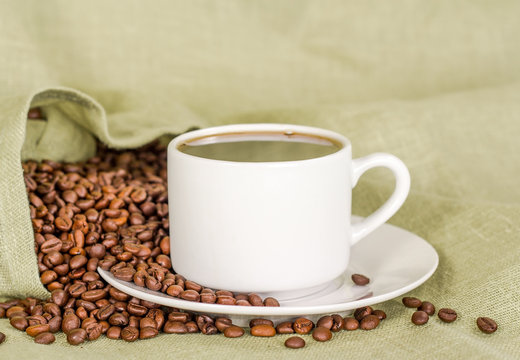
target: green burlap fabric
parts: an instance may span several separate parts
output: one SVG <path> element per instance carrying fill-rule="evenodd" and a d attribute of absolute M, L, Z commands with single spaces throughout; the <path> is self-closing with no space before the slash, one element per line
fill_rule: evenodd
<path fill-rule="evenodd" d="M 411 293 L 439 306 L 455 308 L 461 317 L 453 324 L 444 324 L 433 317 L 426 326 L 416 327 L 410 321 L 411 312 L 396 299 L 377 306 L 390 315 L 376 331 L 339 332 L 329 343 L 317 343 L 307 336 L 307 348 L 295 351 L 284 348 L 285 335 L 263 340 L 247 335 L 234 341 L 220 336 L 186 335 L 163 335 L 151 340 L 128 343 L 103 339 L 77 347 L 69 346 L 61 333 L 53 346 L 41 346 L 0 319 L 0 329 L 8 338 L 0 347 L 0 359 L 95 358 L 111 359 L 176 358 L 353 358 L 520 359 L 520 246 L 518 235 L 520 228 L 520 140 L 520 48 L 518 44 L 520 4 L 515 1 L 393 1 L 265 1 L 185 2 L 95 1 L 0 1 L 0 298 L 31 295 L 45 298 L 46 292 L 39 282 L 33 245 L 33 238 L 20 161 L 27 158 L 75 161 L 93 155 L 96 137 L 115 147 L 136 147 L 164 134 L 180 133 L 190 127 L 243 122 L 282 122 L 314 125 L 337 131 L 351 138 L 355 157 L 382 150 L 399 156 L 410 168 L 413 183 L 408 201 L 390 221 L 427 239 L 439 253 L 441 264 L 431 279 Z M 386 171 L 372 171 L 363 177 L 354 192 L 354 213 L 367 216 L 388 197 L 394 184 Z M 492 335 L 481 334 L 474 323 L 477 316 L 493 317 L 500 329 Z M 28 107 L 41 105 L 49 121 L 25 121 Z"/>

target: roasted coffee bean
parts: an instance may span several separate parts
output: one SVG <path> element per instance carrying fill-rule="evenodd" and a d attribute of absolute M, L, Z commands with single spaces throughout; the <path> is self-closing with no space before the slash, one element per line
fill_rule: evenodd
<path fill-rule="evenodd" d="M 91 341 L 95 340 L 101 336 L 103 330 L 101 324 L 94 322 L 85 327 L 85 329 L 87 332 L 87 336 L 89 341 Z"/>
<path fill-rule="evenodd" d="M 58 289 L 51 292 L 51 301 L 60 307 L 63 307 L 67 302 L 69 298 L 69 295 L 65 291 L 61 289 Z"/>
<path fill-rule="evenodd" d="M 175 311 L 168 314 L 168 320 L 171 321 L 179 321 L 183 323 L 185 323 L 189 321 L 191 317 L 188 313 Z"/>
<path fill-rule="evenodd" d="M 81 324 L 80 318 L 76 315 L 75 314 L 71 314 L 69 315 L 65 315 L 63 318 L 61 327 L 63 332 L 67 334 L 68 333 L 72 330 L 75 329 L 79 328 Z"/>
<path fill-rule="evenodd" d="M 59 331 L 61 329 L 62 323 L 62 317 L 60 316 L 55 316 L 50 320 L 48 321 L 49 329 L 49 330 L 51 333 L 55 333 Z"/>
<path fill-rule="evenodd" d="M 416 309 L 418 310 L 426 312 L 429 316 L 431 316 L 435 314 L 435 307 L 432 303 L 427 301 L 423 301 L 421 305 Z"/>
<path fill-rule="evenodd" d="M 0 307 L 0 318 L 6 317 L 5 316 L 5 309 L 4 309 Z"/>
<path fill-rule="evenodd" d="M 372 313 L 372 315 L 374 315 L 378 317 L 380 321 L 381 320 L 386 319 L 386 313 L 384 311 L 380 310 L 374 310 Z"/>
<path fill-rule="evenodd" d="M 236 300 L 234 297 L 230 296 L 217 296 L 217 300 L 216 302 L 217 304 L 226 305 L 236 305 Z"/>
<path fill-rule="evenodd" d="M 454 310 L 447 308 L 443 308 L 438 311 L 438 318 L 444 322 L 450 323 L 456 320 L 457 318 L 457 314 Z"/>
<path fill-rule="evenodd" d="M 113 287 L 112 286 L 109 290 L 109 293 L 111 297 L 118 301 L 127 301 L 130 297 L 130 296 L 123 292 Z"/>
<path fill-rule="evenodd" d="M 128 327 L 123 328 L 121 332 L 121 338 L 124 340 L 128 342 L 132 342 L 138 339 L 139 337 L 139 331 L 137 328 L 130 326 L 126 326 Z"/>
<path fill-rule="evenodd" d="M 215 325 L 220 332 L 223 333 L 225 329 L 233 325 L 231 319 L 227 318 L 219 317 L 215 319 Z"/>
<path fill-rule="evenodd" d="M 188 332 L 188 330 L 185 324 L 179 321 L 172 321 L 168 320 L 164 325 L 163 330 L 166 333 L 183 334 Z"/>
<path fill-rule="evenodd" d="M 111 339 L 120 339 L 121 337 L 121 328 L 117 326 L 112 326 L 107 330 L 106 335 L 107 337 Z"/>
<path fill-rule="evenodd" d="M 139 322 L 139 328 L 152 327 L 158 329 L 158 327 L 156 322 L 154 319 L 147 317 L 143 317 L 145 318 L 141 318 Z"/>
<path fill-rule="evenodd" d="M 80 297 L 83 293 L 87 291 L 87 287 L 82 283 L 74 283 L 76 284 L 72 284 L 68 289 L 68 291 L 69 295 L 75 298 Z"/>
<path fill-rule="evenodd" d="M 116 270 L 113 274 L 117 279 L 125 281 L 132 281 L 134 275 L 136 271 L 132 268 L 128 267 L 124 267 Z"/>
<path fill-rule="evenodd" d="M 1 344 L 5 341 L 6 337 L 4 333 L 0 332 L 0 344 Z"/>
<path fill-rule="evenodd" d="M 217 299 L 216 295 L 213 293 L 201 293 L 200 296 L 200 301 L 204 303 L 215 303 Z M 170 288 L 174 288 L 169 291 L 173 293 L 177 291 L 178 290 L 174 287 L 178 287 L 181 288 L 177 285 L 172 285 L 168 290 L 170 290 Z M 178 292 L 180 293 L 182 290 Z M 173 295 L 171 296 L 175 296 L 177 295 Z M 169 293 L 168 291 L 166 292 Z"/>
<path fill-rule="evenodd" d="M 158 330 L 161 330 L 165 322 L 165 318 L 164 313 L 161 309 L 150 309 L 147 314 L 146 317 L 152 318 L 157 324 L 157 326 Z"/>
<path fill-rule="evenodd" d="M 55 340 L 55 336 L 50 332 L 42 332 L 44 333 L 39 333 L 39 334 L 35 336 L 34 341 L 39 344 L 50 344 L 54 342 Z"/>
<path fill-rule="evenodd" d="M 236 326 L 233 325 L 228 327 L 223 331 L 225 337 L 231 338 L 235 338 L 243 336 L 245 332 L 243 328 Z"/>
<path fill-rule="evenodd" d="M 198 302 L 200 299 L 200 294 L 193 290 L 184 290 L 184 291 L 180 293 L 180 298 L 184 299 L 185 300 Z"/>
<path fill-rule="evenodd" d="M 26 319 L 28 322 L 29 326 L 37 325 L 41 324 L 45 324 L 48 322 L 46 318 L 41 315 L 30 315 L 32 316 L 27 316 Z"/>
<path fill-rule="evenodd" d="M 296 336 L 292 336 L 287 339 L 284 344 L 287 347 L 292 349 L 296 349 L 303 348 L 305 345 L 305 341 L 303 338 Z"/>
<path fill-rule="evenodd" d="M 330 330 L 332 327 L 334 322 L 332 316 L 324 316 L 320 318 L 316 324 L 316 327 L 322 327 L 326 328 Z"/>
<path fill-rule="evenodd" d="M 498 327 L 497 323 L 492 319 L 488 317 L 478 317 L 476 321 L 477 325 L 480 330 L 481 331 L 485 333 L 490 334 L 496 331 Z"/>
<path fill-rule="evenodd" d="M 49 332 L 50 330 L 50 328 L 48 324 L 46 323 L 47 324 L 42 324 L 34 325 L 27 327 L 25 331 L 29 336 L 34 337 L 44 332 Z"/>
<path fill-rule="evenodd" d="M 271 297 L 266 297 L 263 302 L 264 306 L 271 307 L 279 307 L 280 305 L 278 301 L 275 298 Z"/>
<path fill-rule="evenodd" d="M 72 330 L 67 333 L 67 342 L 72 345 L 78 345 L 84 342 L 87 338 L 87 333 L 84 329 L 78 328 Z"/>
<path fill-rule="evenodd" d="M 263 302 L 261 298 L 258 294 L 254 293 L 250 293 L 248 296 L 248 300 L 251 305 L 254 306 L 264 306 Z"/>
<path fill-rule="evenodd" d="M 362 307 L 355 310 L 354 314 L 354 318 L 359 321 L 361 321 L 364 317 L 369 315 L 372 314 L 373 310 L 373 308 L 369 306 L 364 306 L 366 307 Z"/>
<path fill-rule="evenodd" d="M 313 329 L 314 325 L 312 321 L 306 318 L 300 317 L 295 320 L 293 324 L 293 328 L 296 333 L 301 334 L 307 334 Z"/>
<path fill-rule="evenodd" d="M 143 327 L 145 328 L 141 328 L 139 332 L 139 338 L 142 339 L 147 339 L 152 338 L 158 335 L 158 330 L 154 327 Z"/>
<path fill-rule="evenodd" d="M 124 326 L 128 325 L 129 319 L 129 318 L 121 313 L 115 313 L 109 317 L 108 321 L 110 325 L 123 327 Z"/>
<path fill-rule="evenodd" d="M 291 321 L 287 321 L 285 322 L 280 323 L 276 326 L 276 330 L 278 334 L 290 334 L 294 333 L 293 324 Z"/>
<path fill-rule="evenodd" d="M 188 333 L 195 333 L 199 332 L 198 326 L 197 326 L 196 322 L 192 321 L 190 321 L 185 324 L 185 325 L 187 329 Z"/>
<path fill-rule="evenodd" d="M 413 297 L 404 297 L 402 300 L 402 302 L 406 307 L 411 308 L 417 308 L 421 306 L 422 305 L 422 301 L 420 299 Z"/>
<path fill-rule="evenodd" d="M 364 317 L 363 317 L 361 321 L 360 322 L 360 328 L 364 330 L 370 330 L 374 329 L 379 325 L 380 321 L 378 317 L 374 315 L 368 315 Z"/>
<path fill-rule="evenodd" d="M 324 327 L 317 327 L 313 330 L 312 335 L 313 339 L 317 341 L 323 342 L 328 341 L 332 338 L 332 332 L 328 329 Z"/>
<path fill-rule="evenodd" d="M 139 316 L 143 316 L 147 314 L 148 310 L 147 308 L 141 305 L 130 303 L 129 303 L 127 307 L 127 309 L 128 313 L 134 315 Z"/>
<path fill-rule="evenodd" d="M 251 335 L 259 337 L 271 337 L 275 335 L 276 331 L 274 327 L 270 325 L 264 324 L 253 326 L 250 330 Z"/>
<path fill-rule="evenodd" d="M 337 332 L 343 329 L 344 322 L 342 317 L 338 314 L 333 314 L 332 316 L 333 322 L 332 327 L 329 329 L 333 332 Z"/>
<path fill-rule="evenodd" d="M 272 327 L 274 327 L 274 323 L 270 320 L 261 318 L 257 318 L 250 320 L 249 325 L 250 329 L 251 328 L 258 325 L 268 325 Z"/>
<path fill-rule="evenodd" d="M 28 322 L 25 317 L 19 316 L 15 316 L 10 318 L 10 325 L 17 329 L 23 331 L 29 326 L 28 323 Z"/>
<path fill-rule="evenodd" d="M 352 317 L 345 317 L 344 320 L 344 326 L 343 324 L 344 330 L 350 331 L 357 330 L 359 327 L 359 321 Z"/>
<path fill-rule="evenodd" d="M 43 306 L 43 311 L 52 315 L 53 316 L 57 316 L 61 315 L 61 310 L 59 306 L 57 304 L 53 303 L 45 303 Z"/>
<path fill-rule="evenodd" d="M 96 317 L 100 320 L 107 320 L 115 311 L 116 310 L 114 305 L 113 304 L 109 304 L 100 308 L 96 315 Z"/>
<path fill-rule="evenodd" d="M 416 325 L 423 325 L 427 323 L 429 319 L 429 317 L 427 313 L 423 311 L 415 311 L 412 316 L 411 321 Z"/>
<path fill-rule="evenodd" d="M 20 306 L 16 305 L 14 306 L 8 307 L 5 314 L 7 318 L 9 318 L 13 317 L 15 313 L 26 312 L 23 310 L 25 310 L 23 306 Z"/>
<path fill-rule="evenodd" d="M 370 281 L 370 279 L 364 275 L 360 274 L 352 274 L 351 277 L 352 280 L 356 285 L 363 286 L 367 285 Z"/>

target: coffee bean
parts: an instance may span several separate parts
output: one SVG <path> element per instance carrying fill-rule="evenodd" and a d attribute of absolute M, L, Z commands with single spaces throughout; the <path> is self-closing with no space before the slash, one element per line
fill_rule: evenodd
<path fill-rule="evenodd" d="M 250 330 L 251 335 L 259 337 L 271 337 L 275 335 L 276 331 L 274 327 L 270 325 L 264 324 L 253 326 Z"/>
<path fill-rule="evenodd" d="M 78 316 L 74 314 L 69 314 L 71 315 L 66 315 L 63 317 L 62 324 L 62 331 L 67 334 L 68 333 L 72 330 L 75 329 L 79 328 L 81 324 L 81 322 Z"/>
<path fill-rule="evenodd" d="M 180 298 L 190 301 L 194 301 L 198 302 L 200 299 L 200 294 L 193 290 L 185 290 L 180 293 Z"/>
<path fill-rule="evenodd" d="M 492 319 L 488 317 L 478 317 L 476 321 L 478 327 L 481 331 L 485 333 L 490 334 L 496 331 L 498 327 L 497 323 Z"/>
<path fill-rule="evenodd" d="M 102 326 L 94 320 L 94 321 L 84 327 L 87 332 L 87 336 L 89 341 L 92 341 L 100 337 L 102 332 Z"/>
<path fill-rule="evenodd" d="M 197 333 L 199 330 L 197 325 L 194 321 L 190 321 L 185 324 L 188 333 Z"/>
<path fill-rule="evenodd" d="M 289 348 L 294 349 L 303 348 L 305 345 L 305 340 L 300 337 L 296 336 L 292 336 L 294 337 L 290 337 L 285 341 L 284 345 Z"/>
<path fill-rule="evenodd" d="M 344 323 L 343 318 L 338 314 L 333 314 L 332 316 L 333 322 L 332 327 L 329 329 L 333 332 L 337 332 L 343 329 Z"/>
<path fill-rule="evenodd" d="M 266 299 L 265 297 L 263 304 L 268 307 L 279 307 L 280 305 L 278 301 L 275 298 L 271 297 L 267 297 Z"/>
<path fill-rule="evenodd" d="M 370 281 L 370 279 L 364 275 L 360 274 L 352 274 L 351 277 L 352 280 L 356 285 L 363 286 L 367 285 Z"/>
<path fill-rule="evenodd" d="M 361 321 L 364 317 L 369 315 L 372 314 L 373 310 L 373 308 L 369 306 L 364 306 L 366 307 L 362 307 L 355 310 L 354 314 L 354 318 L 359 321 Z"/>
<path fill-rule="evenodd" d="M 323 342 L 328 341 L 332 338 L 332 334 L 330 330 L 324 327 L 317 327 L 313 330 L 312 335 L 313 339 L 317 341 Z"/>
<path fill-rule="evenodd" d="M 86 330 L 79 328 L 77 328 L 72 330 L 67 333 L 67 342 L 72 345 L 78 345 L 84 342 L 87 338 L 87 334 Z"/>
<path fill-rule="evenodd" d="M 420 299 L 413 297 L 405 297 L 402 299 L 402 303 L 407 307 L 412 308 L 417 308 L 421 306 L 422 305 L 422 301 Z"/>
<path fill-rule="evenodd" d="M 249 303 L 253 306 L 264 306 L 263 302 L 261 298 L 258 294 L 254 293 L 250 293 L 249 295 L 248 293 L 248 299 Z"/>
<path fill-rule="evenodd" d="M 19 316 L 15 316 L 10 318 L 10 325 L 17 329 L 23 331 L 28 327 L 28 322 L 25 317 Z"/>
<path fill-rule="evenodd" d="M 379 318 L 375 315 L 368 315 L 364 317 L 363 317 L 360 322 L 360 328 L 364 330 L 372 330 L 376 328 L 379 324 L 380 322 Z"/>
<path fill-rule="evenodd" d="M 386 319 L 386 313 L 384 311 L 380 310 L 374 310 L 372 313 L 372 315 L 374 315 L 378 317 L 380 321 L 381 320 Z"/>
<path fill-rule="evenodd" d="M 344 329 L 348 331 L 350 331 L 357 330 L 359 327 L 359 321 L 352 317 L 345 317 L 344 320 Z"/>
<path fill-rule="evenodd" d="M 137 328 L 130 326 L 126 326 L 128 327 L 123 328 L 121 332 L 121 338 L 124 340 L 128 342 L 132 342 L 138 339 L 139 337 L 139 331 Z"/>
<path fill-rule="evenodd" d="M 111 339 L 120 339 L 121 337 L 121 328 L 117 326 L 112 326 L 107 330 L 106 335 L 107 337 Z"/>
<path fill-rule="evenodd" d="M 82 299 L 87 301 L 94 302 L 105 297 L 106 297 L 107 293 L 104 289 L 94 289 L 96 290 L 91 290 L 84 292 L 81 296 Z"/>
<path fill-rule="evenodd" d="M 1 344 L 5 341 L 6 337 L 4 333 L 0 332 L 0 344 Z"/>
<path fill-rule="evenodd" d="M 415 311 L 412 316 L 411 321 L 416 325 L 423 325 L 427 323 L 429 319 L 429 317 L 427 313 L 423 311 Z"/>
<path fill-rule="evenodd" d="M 96 315 L 96 316 L 98 319 L 99 320 L 107 320 L 115 311 L 116 310 L 114 305 L 113 304 L 109 304 L 100 308 Z"/>
<path fill-rule="evenodd" d="M 258 325 L 268 325 L 272 327 L 274 327 L 274 323 L 270 320 L 261 318 L 254 318 L 256 319 L 251 319 L 249 323 L 249 327 L 251 328 Z"/>
<path fill-rule="evenodd" d="M 421 305 L 417 309 L 425 312 L 430 316 L 434 315 L 435 313 L 435 307 L 432 303 L 427 301 L 423 301 Z"/>
<path fill-rule="evenodd" d="M 127 307 L 127 309 L 128 313 L 133 315 L 140 316 L 145 316 L 148 311 L 149 310 L 145 307 L 144 306 L 131 303 L 129 303 Z"/>
<path fill-rule="evenodd" d="M 26 328 L 26 332 L 29 336 L 33 337 L 37 336 L 37 335 L 45 332 L 49 332 L 50 328 L 48 324 L 40 324 L 36 325 L 33 325 Z"/>
<path fill-rule="evenodd" d="M 276 332 L 279 334 L 290 334 L 294 333 L 293 324 L 291 321 L 287 321 L 285 322 L 279 323 L 276 327 Z"/>
<path fill-rule="evenodd" d="M 188 313 L 182 312 L 177 312 L 175 311 L 168 314 L 168 320 L 171 321 L 176 321 L 184 323 L 188 322 L 190 320 L 190 316 Z M 229 320 L 230 322 L 232 321 L 230 320 Z"/>
<path fill-rule="evenodd" d="M 55 340 L 55 336 L 50 332 L 44 332 L 35 336 L 34 341 L 39 344 L 50 344 L 54 342 Z"/>
<path fill-rule="evenodd" d="M 145 328 L 141 328 L 139 332 L 139 338 L 142 339 L 147 339 L 152 338 L 158 335 L 158 330 L 154 327 L 143 327 Z"/>
<path fill-rule="evenodd" d="M 51 333 L 55 333 L 59 331 L 61 329 L 62 325 L 62 317 L 60 316 L 55 316 L 50 320 L 48 321 L 49 329 L 49 330 Z"/>
<path fill-rule="evenodd" d="M 450 323 L 456 320 L 457 318 L 457 314 L 454 310 L 447 308 L 443 308 L 438 311 L 438 318 L 444 322 Z"/>
<path fill-rule="evenodd" d="M 51 292 L 51 301 L 60 307 L 63 307 L 69 299 L 69 295 L 62 289 L 58 289 Z"/>
<path fill-rule="evenodd" d="M 174 321 L 168 320 L 164 325 L 163 330 L 165 333 L 172 334 L 183 334 L 187 333 L 188 330 L 185 324 L 179 321 Z"/>
<path fill-rule="evenodd" d="M 220 317 L 215 319 L 215 325 L 220 332 L 223 333 L 224 331 L 224 330 L 233 325 L 231 319 L 227 318 Z"/>
<path fill-rule="evenodd" d="M 307 334 L 313 329 L 314 325 L 312 321 L 306 318 L 300 317 L 295 320 L 293 324 L 293 328 L 296 333 L 301 334 Z"/>
<path fill-rule="evenodd" d="M 244 329 L 240 327 L 232 325 L 226 328 L 225 327 L 224 333 L 223 331 L 225 337 L 231 338 L 235 338 L 240 337 L 245 333 Z"/>
<path fill-rule="evenodd" d="M 332 327 L 334 322 L 332 316 L 324 316 L 320 318 L 316 324 L 317 327 L 322 327 L 326 328 L 330 330 Z"/>

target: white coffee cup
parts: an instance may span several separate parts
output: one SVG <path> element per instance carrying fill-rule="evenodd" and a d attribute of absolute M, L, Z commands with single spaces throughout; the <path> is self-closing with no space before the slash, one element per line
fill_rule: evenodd
<path fill-rule="evenodd" d="M 207 287 L 238 292 L 279 292 L 305 289 L 329 282 L 345 271 L 349 261 L 350 247 L 386 221 L 401 207 L 409 192 L 410 178 L 407 168 L 401 160 L 390 154 L 378 153 L 352 160 L 351 144 L 347 138 L 335 132 L 313 127 L 283 124 L 236 124 L 203 129 L 185 133 L 172 140 L 168 148 L 168 173 L 171 258 L 174 270 L 189 279 Z M 244 139 L 267 133 L 275 133 L 286 137 L 288 142 L 295 134 L 336 143 L 340 149 L 329 155 L 302 160 L 289 161 L 245 162 L 218 160 L 190 155 L 178 150 L 184 144 L 210 143 L 232 134 Z M 394 192 L 385 204 L 359 224 L 351 225 L 351 207 L 352 189 L 365 171 L 375 167 L 387 167 L 395 174 L 396 184 Z"/>

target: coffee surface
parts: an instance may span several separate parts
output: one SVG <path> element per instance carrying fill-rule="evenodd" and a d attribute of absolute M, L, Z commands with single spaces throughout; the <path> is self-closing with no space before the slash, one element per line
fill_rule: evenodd
<path fill-rule="evenodd" d="M 303 160 L 321 157 L 327 155 L 337 152 L 342 146 L 328 139 L 309 136 L 295 135 L 287 136 L 282 134 L 276 135 L 229 135 L 215 136 L 182 144 L 178 148 L 181 152 L 198 157 L 210 159 L 240 162 L 267 162 Z"/>

